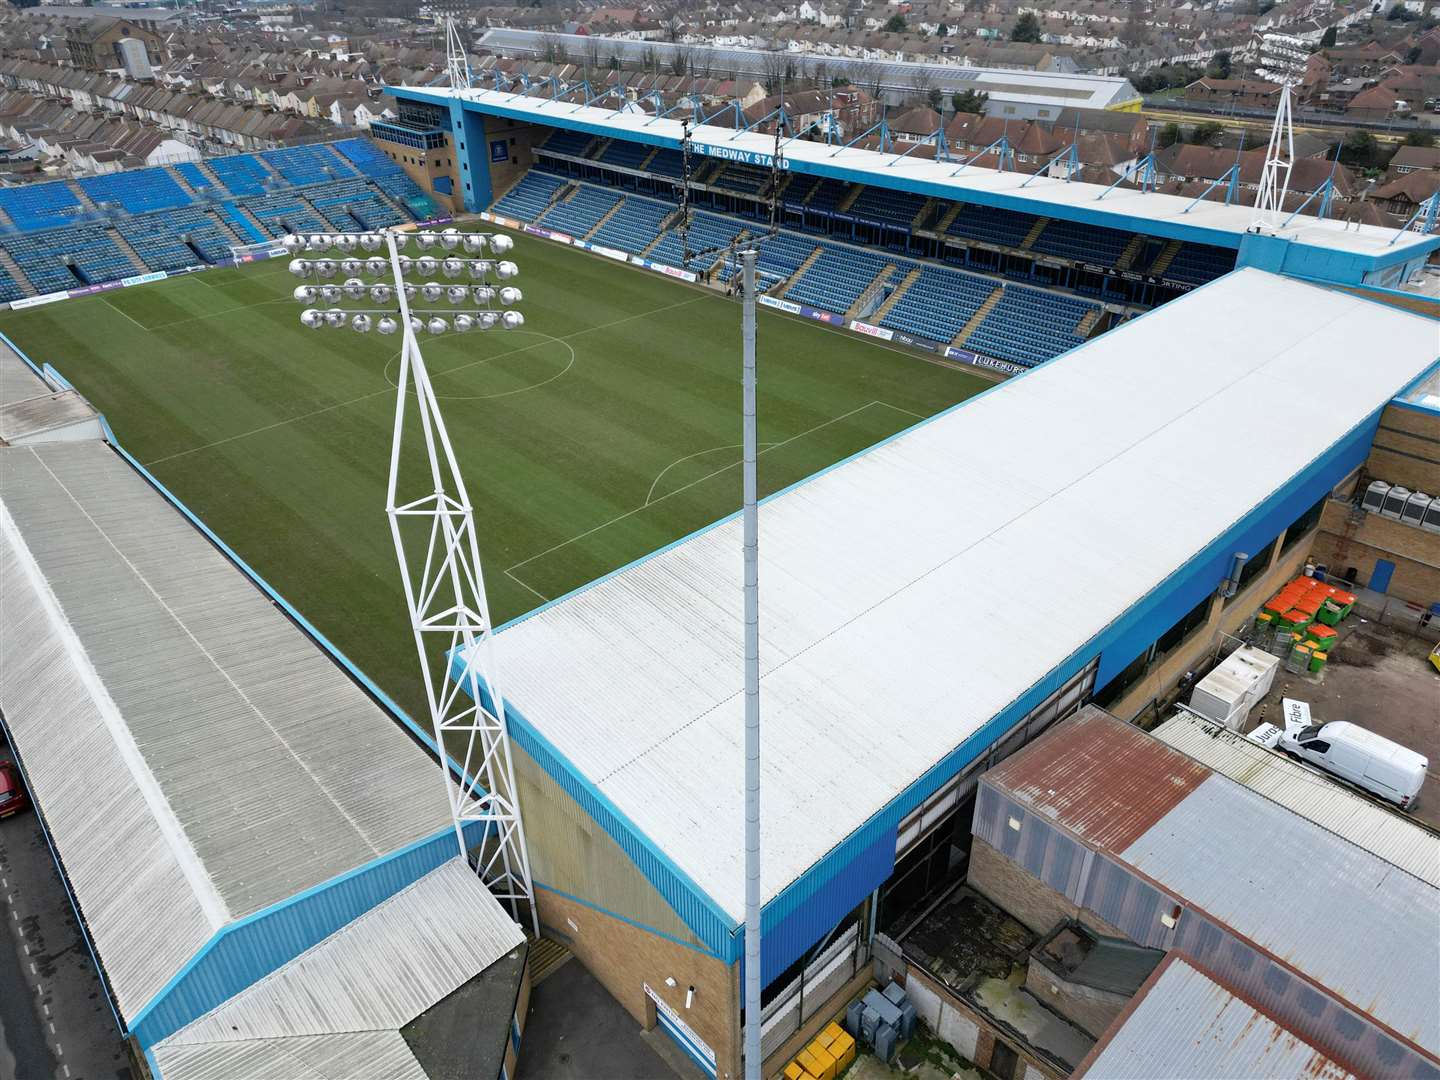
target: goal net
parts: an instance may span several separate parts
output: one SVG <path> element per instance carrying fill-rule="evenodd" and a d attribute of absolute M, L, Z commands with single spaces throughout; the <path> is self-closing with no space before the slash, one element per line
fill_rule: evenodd
<path fill-rule="evenodd" d="M 231 246 L 230 251 L 232 257 L 236 264 L 283 256 L 287 251 L 282 241 L 277 239 Z"/>

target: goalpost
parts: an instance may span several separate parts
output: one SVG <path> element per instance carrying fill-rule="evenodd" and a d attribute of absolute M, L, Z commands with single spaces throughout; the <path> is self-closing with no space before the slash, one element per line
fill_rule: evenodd
<path fill-rule="evenodd" d="M 264 259 L 279 257 L 288 254 L 283 242 L 280 238 L 265 241 L 245 244 L 231 245 L 230 250 L 231 256 L 236 264 L 246 263 Z"/>

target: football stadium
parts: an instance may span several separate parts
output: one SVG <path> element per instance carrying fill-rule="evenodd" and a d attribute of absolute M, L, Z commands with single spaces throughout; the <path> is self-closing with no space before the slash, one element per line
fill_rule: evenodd
<path fill-rule="evenodd" d="M 1085 827 L 1060 813 L 1042 868 L 1007 840 L 1028 791 L 1019 762 L 1045 761 L 1045 731 L 1095 705 L 1128 720 L 1305 567 L 1327 506 L 1352 496 L 1385 431 L 1440 442 L 1440 303 L 1420 287 L 1440 235 L 1325 220 L 1317 205 L 1264 229 L 1222 184 L 1195 200 L 1149 191 L 1142 162 L 1107 186 L 1073 179 L 1060 158 L 1038 174 L 1008 170 L 1004 145 L 965 161 L 936 146 L 748 129 L 735 117 L 623 107 L 541 87 L 393 90 L 400 114 L 363 137 L 0 191 L 0 538 L 6 606 L 0 710 L 123 1037 L 155 1078 L 515 1076 L 529 994 L 526 937 L 561 942 L 645 1030 L 658 1028 L 706 1075 L 742 1076 L 744 894 L 739 250 L 758 250 L 763 1058 L 771 1076 L 869 980 L 877 940 L 922 909 L 970 821 L 988 846 L 1083 904 L 1087 881 L 1106 882 L 1106 926 L 1168 956 L 1147 1008 L 1185 978 L 1232 997 L 1345 1072 L 1440 1077 L 1440 1035 L 1432 1011 L 1393 1004 L 1440 998 L 1434 938 L 1356 975 L 1292 941 L 1294 928 L 1197 900 L 1202 886 L 1128 868 L 1117 840 L 1068 870 Z M 461 747 L 436 742 L 385 506 L 405 347 L 400 337 L 301 323 L 290 256 L 315 240 L 436 234 L 506 236 L 524 298 L 511 329 L 422 335 L 431 388 L 468 485 L 533 894 L 530 913 L 507 912 L 455 853 L 487 842 L 447 812 L 437 759 L 463 772 Z M 1096 1044 L 1113 1058 L 1142 1033 L 1124 1017 L 1072 1060 L 1038 1051 L 1023 1075 L 1065 1076 Z M 456 684 L 494 708 L 462 650 L 447 657 Z M 1186 757 L 1144 750 L 1200 793 Z M 1093 739 L 1131 744 L 1096 720 Z M 1210 1076 L 1246 1066 L 1215 1057 Z M 1247 869 L 1217 860 L 1215 880 Z"/>

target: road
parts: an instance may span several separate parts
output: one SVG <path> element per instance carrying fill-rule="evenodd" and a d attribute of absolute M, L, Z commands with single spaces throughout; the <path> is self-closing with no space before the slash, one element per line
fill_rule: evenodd
<path fill-rule="evenodd" d="M 7 929 L 0 933 L 0 1080 L 127 1080 L 132 1074 L 114 1019 L 36 815 L 32 809 L 0 821 L 0 919 Z M 0 758 L 10 758 L 8 747 L 0 739 Z"/>

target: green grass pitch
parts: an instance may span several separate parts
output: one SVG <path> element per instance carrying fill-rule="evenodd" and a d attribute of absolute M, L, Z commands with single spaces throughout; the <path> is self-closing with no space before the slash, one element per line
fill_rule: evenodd
<path fill-rule="evenodd" d="M 425 716 L 384 504 L 399 338 L 301 328 L 284 259 L 3 314 L 0 327 L 37 362 L 50 361 L 106 414 L 120 442 L 414 716 Z M 429 338 L 422 345 L 477 513 L 492 615 L 509 619 L 732 512 L 740 503 L 740 313 L 735 300 L 525 235 L 515 240 L 527 323 L 523 331 Z M 763 494 L 782 488 L 982 390 L 985 379 L 835 330 L 763 309 L 759 321 L 760 486 Z"/>

